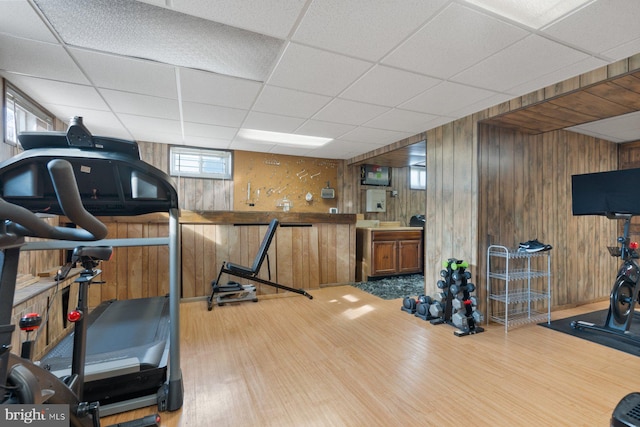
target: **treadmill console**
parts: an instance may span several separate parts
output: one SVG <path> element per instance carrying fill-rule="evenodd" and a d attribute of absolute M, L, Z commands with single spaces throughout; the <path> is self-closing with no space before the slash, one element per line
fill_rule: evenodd
<path fill-rule="evenodd" d="M 137 143 L 118 139 L 92 136 L 82 124 L 81 118 L 74 118 L 67 133 L 54 132 L 40 133 L 21 133 L 18 138 L 25 151 L 0 164 L 0 196 L 9 202 L 18 204 L 32 211 L 63 215 L 46 164 L 53 159 L 61 158 L 71 162 L 84 208 L 95 216 L 126 216 L 157 212 L 165 212 L 178 207 L 178 197 L 170 177 L 162 171 L 141 160 Z"/>

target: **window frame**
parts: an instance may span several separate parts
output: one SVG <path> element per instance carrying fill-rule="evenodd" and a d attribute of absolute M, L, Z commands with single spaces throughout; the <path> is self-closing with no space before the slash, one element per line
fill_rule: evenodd
<path fill-rule="evenodd" d="M 51 131 L 55 130 L 55 116 L 50 112 L 35 101 L 6 79 L 2 79 L 3 82 L 2 87 L 3 91 L 2 102 L 2 132 L 3 142 L 9 145 L 18 146 L 18 136 L 20 132 L 27 131 Z M 16 105 L 36 120 L 36 123 L 41 123 L 46 124 L 46 128 L 41 128 L 38 126 L 34 129 L 21 129 L 17 126 L 16 117 Z M 13 120 L 9 120 L 9 96 L 11 96 L 13 104 Z M 9 123 L 13 122 L 15 141 L 10 139 L 9 130 Z"/>
<path fill-rule="evenodd" d="M 426 190 L 426 179 L 427 181 L 426 172 L 426 166 L 420 165 L 413 165 L 409 167 L 410 171 L 409 172 L 409 186 L 411 190 Z M 424 183 L 418 182 L 417 184 L 414 180 L 414 172 L 420 173 L 420 175 L 424 174 Z M 422 181 L 422 179 L 419 180 Z"/>
<path fill-rule="evenodd" d="M 209 148 L 180 146 L 172 145 L 169 150 L 169 175 L 176 177 L 185 177 L 207 179 L 230 180 L 233 176 L 233 152 L 229 150 L 225 150 Z M 176 169 L 176 156 L 181 154 L 186 155 L 192 155 L 199 156 L 198 171 L 193 172 Z M 203 157 L 207 157 L 207 153 L 211 158 L 216 157 L 226 159 L 225 171 L 221 173 L 203 171 Z"/>

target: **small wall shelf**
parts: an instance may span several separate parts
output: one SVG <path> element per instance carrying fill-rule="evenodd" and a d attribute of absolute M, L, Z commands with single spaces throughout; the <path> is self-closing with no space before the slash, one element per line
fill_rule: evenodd
<path fill-rule="evenodd" d="M 498 245 L 490 245 L 487 251 L 487 276 L 486 280 L 487 292 L 487 322 L 492 321 L 505 325 L 505 333 L 509 327 L 521 325 L 533 322 L 550 321 L 551 286 L 550 279 L 550 251 L 544 251 L 532 253 L 524 252 Z"/>

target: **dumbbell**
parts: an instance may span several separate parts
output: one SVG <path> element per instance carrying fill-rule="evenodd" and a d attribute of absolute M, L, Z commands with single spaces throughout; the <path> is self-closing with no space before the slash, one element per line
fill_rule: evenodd
<path fill-rule="evenodd" d="M 411 314 L 415 313 L 416 309 L 416 301 L 414 298 L 410 297 L 405 297 L 403 300 L 403 305 L 401 309 L 402 310 L 410 314 Z"/>
<path fill-rule="evenodd" d="M 421 295 L 418 299 L 418 302 L 416 308 L 415 316 L 420 318 L 427 321 L 430 317 L 429 312 L 430 305 L 434 302 L 433 301 L 430 296 Z"/>
<path fill-rule="evenodd" d="M 442 317 L 443 313 L 443 306 L 441 302 L 439 301 L 434 301 L 429 307 L 429 312 L 433 318 L 438 318 Z"/>

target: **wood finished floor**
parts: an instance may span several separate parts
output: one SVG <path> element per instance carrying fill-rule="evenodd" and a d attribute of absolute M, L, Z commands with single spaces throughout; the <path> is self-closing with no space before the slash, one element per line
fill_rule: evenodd
<path fill-rule="evenodd" d="M 456 338 L 450 325 L 434 326 L 400 310 L 401 300 L 382 300 L 348 285 L 313 291 L 313 301 L 302 297 L 264 299 L 259 302 L 214 307 L 213 312 L 207 312 L 205 301 L 184 302 L 181 306 L 182 369 L 184 380 L 184 405 L 180 411 L 162 413 L 162 426 L 397 426 L 419 425 L 440 426 L 608 426 L 612 412 L 619 400 L 629 392 L 640 391 L 637 375 L 640 360 L 636 357 L 532 324 L 512 329 L 506 335 L 502 325 L 490 324 L 482 334 Z M 154 412 L 155 408 L 151 407 L 104 418 L 103 425 L 124 421 Z M 607 307 L 605 302 L 551 314 L 554 319 Z"/>

